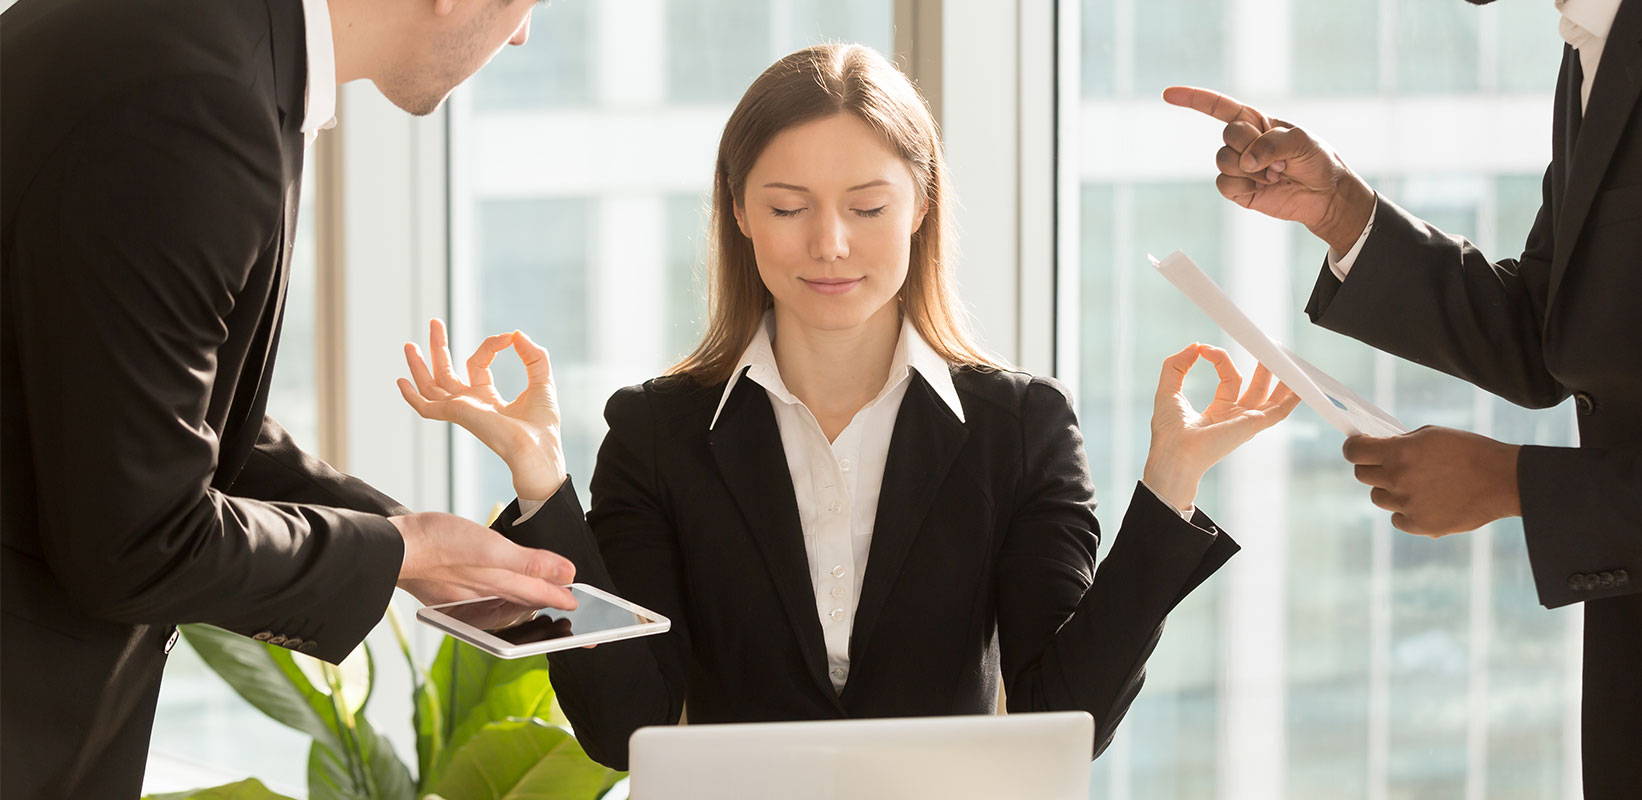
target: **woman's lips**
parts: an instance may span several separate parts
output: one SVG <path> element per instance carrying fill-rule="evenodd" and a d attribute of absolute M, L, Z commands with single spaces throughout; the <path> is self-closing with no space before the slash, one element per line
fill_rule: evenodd
<path fill-rule="evenodd" d="M 857 278 L 853 279 L 799 279 L 816 292 L 826 295 L 838 295 L 848 292 L 864 280 L 864 278 Z"/>

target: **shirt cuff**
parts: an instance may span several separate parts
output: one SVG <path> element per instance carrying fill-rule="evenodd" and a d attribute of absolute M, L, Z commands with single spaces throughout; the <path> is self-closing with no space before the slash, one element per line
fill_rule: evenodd
<path fill-rule="evenodd" d="M 1327 264 L 1337 279 L 1343 282 L 1363 247 L 1372 230 L 1377 210 L 1377 202 L 1371 212 L 1370 217 L 1362 232 L 1353 245 L 1344 255 L 1337 255 L 1330 247 L 1326 256 Z"/>
<path fill-rule="evenodd" d="M 529 520 L 536 512 L 546 505 L 547 500 L 527 500 L 520 497 L 517 502 L 520 512 L 519 516 L 512 524 L 515 526 L 522 524 Z"/>
<path fill-rule="evenodd" d="M 1159 494 L 1142 480 L 1141 485 L 1146 487 L 1158 500 L 1181 516 L 1183 520 L 1190 522 L 1195 514 L 1195 506 L 1190 506 L 1185 509 L 1181 509 L 1174 506 Z"/>

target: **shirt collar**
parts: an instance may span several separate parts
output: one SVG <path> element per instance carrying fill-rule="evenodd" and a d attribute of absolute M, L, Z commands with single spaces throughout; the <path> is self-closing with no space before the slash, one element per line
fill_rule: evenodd
<path fill-rule="evenodd" d="M 308 65 L 307 76 L 306 103 L 301 130 L 310 143 L 321 129 L 328 129 L 335 126 L 337 88 L 335 70 L 335 54 L 331 23 L 327 0 L 301 0 L 305 22 L 305 34 Z"/>
<path fill-rule="evenodd" d="M 879 394 L 880 398 L 916 370 L 921 375 L 961 423 L 965 421 L 965 415 L 950 374 L 950 364 L 925 341 L 908 318 L 903 317 L 901 328 L 886 384 Z M 783 402 L 793 404 L 801 403 L 786 387 L 781 378 L 773 352 L 774 316 L 773 311 L 767 311 L 753 338 L 729 378 L 709 427 L 714 429 L 725 405 L 741 377 L 745 374 Z"/>
<path fill-rule="evenodd" d="M 1563 17 L 1559 23 L 1559 32 L 1565 40 L 1576 49 L 1586 44 L 1593 38 L 1605 41 L 1609 34 L 1621 0 L 1556 0 L 1554 4 Z"/>

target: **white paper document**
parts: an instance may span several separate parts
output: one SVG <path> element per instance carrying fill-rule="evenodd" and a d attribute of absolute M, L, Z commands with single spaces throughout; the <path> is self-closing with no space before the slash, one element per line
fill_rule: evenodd
<path fill-rule="evenodd" d="M 1265 334 L 1200 267 L 1178 249 L 1161 261 L 1148 255 L 1153 266 L 1202 310 L 1224 331 L 1337 429 L 1348 435 L 1388 436 L 1406 433 L 1407 429 L 1393 417 Z"/>

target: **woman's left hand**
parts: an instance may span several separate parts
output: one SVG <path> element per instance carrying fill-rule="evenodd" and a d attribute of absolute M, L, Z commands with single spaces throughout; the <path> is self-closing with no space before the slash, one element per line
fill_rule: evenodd
<path fill-rule="evenodd" d="M 1287 386 L 1277 382 L 1262 364 L 1245 389 L 1243 379 L 1225 349 L 1195 343 L 1165 360 L 1154 402 L 1151 443 L 1142 481 L 1167 502 L 1179 509 L 1191 508 L 1201 479 L 1209 468 L 1261 431 L 1286 418 L 1300 403 L 1299 397 Z M 1182 391 L 1185 377 L 1200 356 L 1214 365 L 1220 380 L 1213 401 L 1202 413 L 1197 412 Z"/>

